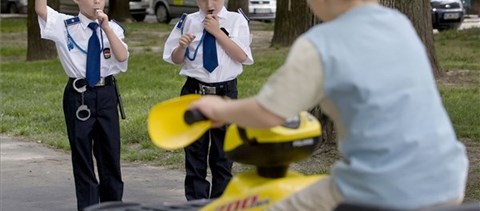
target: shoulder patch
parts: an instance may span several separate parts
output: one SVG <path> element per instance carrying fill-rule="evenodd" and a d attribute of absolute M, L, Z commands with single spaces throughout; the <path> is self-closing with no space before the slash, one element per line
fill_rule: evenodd
<path fill-rule="evenodd" d="M 122 25 L 117 21 L 115 19 L 111 19 L 112 22 L 116 23 L 119 27 L 123 29 L 124 33 L 126 32 L 125 28 L 122 26 L 124 25 Z"/>
<path fill-rule="evenodd" d="M 70 19 L 65 19 L 64 21 L 67 26 L 70 25 L 80 23 L 80 20 L 78 16 L 77 17 L 69 18 Z"/>
<path fill-rule="evenodd" d="M 178 22 L 176 26 L 177 28 L 182 29 L 183 27 L 184 21 L 186 20 L 187 14 L 185 13 L 183 13 Z"/>

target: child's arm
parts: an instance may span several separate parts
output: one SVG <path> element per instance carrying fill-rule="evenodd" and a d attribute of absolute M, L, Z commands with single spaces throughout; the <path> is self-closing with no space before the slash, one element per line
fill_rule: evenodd
<path fill-rule="evenodd" d="M 35 0 L 35 10 L 38 16 L 45 21 L 47 21 L 47 1 L 45 0 Z"/>
<path fill-rule="evenodd" d="M 173 50 L 172 55 L 172 60 L 175 64 L 179 64 L 184 62 L 186 49 L 191 42 L 195 39 L 195 36 L 193 34 L 187 33 L 180 38 L 179 42 L 179 46 Z"/>
<path fill-rule="evenodd" d="M 208 15 L 207 15 L 204 21 L 204 25 L 205 29 L 215 37 L 217 41 L 223 48 L 229 57 L 230 57 L 234 60 L 240 63 L 243 63 L 247 58 L 247 56 L 243 50 L 224 33 L 220 28 L 219 23 L 216 16 L 210 14 Z"/>
<path fill-rule="evenodd" d="M 123 44 L 123 43 L 115 33 L 112 29 L 109 24 L 108 17 L 102 10 L 97 10 L 97 19 L 99 20 L 101 28 L 102 28 L 106 35 L 108 40 L 109 40 L 110 46 L 112 48 L 113 54 L 115 57 L 119 62 L 123 62 L 127 60 L 128 58 L 128 53 L 126 48 Z M 41 0 L 37 0 L 35 1 L 39 1 Z"/>

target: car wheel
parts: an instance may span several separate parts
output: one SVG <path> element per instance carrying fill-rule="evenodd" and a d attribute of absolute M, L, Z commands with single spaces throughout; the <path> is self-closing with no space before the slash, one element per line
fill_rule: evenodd
<path fill-rule="evenodd" d="M 18 13 L 19 11 L 16 5 L 17 4 L 11 3 L 8 5 L 8 13 L 15 14 L 13 13 Z"/>
<path fill-rule="evenodd" d="M 157 22 L 162 23 L 169 23 L 171 20 L 171 16 L 170 18 L 166 6 L 162 4 L 161 4 L 156 8 L 155 13 L 157 21 Z"/>
<path fill-rule="evenodd" d="M 145 14 L 135 14 L 137 15 L 132 15 L 132 16 L 137 22 L 141 22 L 145 20 L 146 16 Z"/>

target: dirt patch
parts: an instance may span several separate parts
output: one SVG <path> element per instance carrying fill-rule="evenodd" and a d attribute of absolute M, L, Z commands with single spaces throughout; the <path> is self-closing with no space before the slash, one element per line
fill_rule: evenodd
<path fill-rule="evenodd" d="M 270 45 L 273 35 L 273 31 L 252 31 L 252 39 L 251 48 L 252 50 L 261 49 L 266 49 L 270 47 Z"/>
<path fill-rule="evenodd" d="M 471 139 L 463 139 L 465 140 L 461 140 L 465 145 L 466 146 L 469 159 L 470 166 L 470 170 L 480 170 L 480 143 L 475 141 Z"/>
<path fill-rule="evenodd" d="M 139 52 L 147 50 L 149 51 L 161 53 L 163 52 L 163 48 L 164 42 L 168 36 L 170 32 L 159 31 L 155 32 L 149 31 L 144 33 L 138 32 L 135 33 L 135 36 L 128 36 L 126 41 L 129 45 L 129 49 L 130 53 L 135 52 Z M 273 31 L 259 30 L 251 30 L 252 39 L 251 48 L 253 50 L 263 49 L 267 49 L 270 47 L 270 43 L 273 35 Z M 144 37 L 156 37 L 156 39 L 147 39 L 150 40 L 157 40 L 153 42 L 146 42 Z"/>
<path fill-rule="evenodd" d="M 480 199 L 480 143 L 470 139 L 461 140 L 466 146 L 469 162 L 469 172 L 468 177 L 466 194 L 465 198 L 465 202 L 471 202 L 476 201 L 477 203 Z"/>
<path fill-rule="evenodd" d="M 480 77 L 480 71 L 466 70 L 455 69 L 453 70 L 449 70 L 449 71 L 445 73 L 445 75 L 440 78 L 437 79 L 437 83 L 440 85 L 447 86 L 470 85 L 477 83 Z"/>
<path fill-rule="evenodd" d="M 302 161 L 295 163 L 291 164 L 291 169 L 307 174 L 325 174 L 329 172 L 331 167 L 337 160 L 342 159 L 338 152 L 336 143 L 332 142 L 333 143 L 326 143 L 321 145 L 314 153 L 311 157 Z"/>

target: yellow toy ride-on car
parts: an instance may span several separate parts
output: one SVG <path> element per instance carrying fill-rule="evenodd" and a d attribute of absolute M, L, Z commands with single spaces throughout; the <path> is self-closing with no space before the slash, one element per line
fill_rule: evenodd
<path fill-rule="evenodd" d="M 322 175 L 306 176 L 288 169 L 289 164 L 309 157 L 313 152 L 320 141 L 321 130 L 319 121 L 308 112 L 302 112 L 290 119 L 280 126 L 269 129 L 258 129 L 242 128 L 234 124 L 228 126 L 225 139 L 224 148 L 227 158 L 235 162 L 252 165 L 256 168 L 256 172 L 245 172 L 234 176 L 221 197 L 217 199 L 206 201 L 200 210 L 263 210 L 274 203 L 306 187 L 319 179 Z M 201 97 L 200 95 L 187 95 L 182 97 L 163 102 L 152 108 L 148 118 L 149 133 L 153 143 L 158 147 L 169 149 L 182 148 L 189 145 L 210 128 L 210 121 L 203 116 L 199 111 L 188 110 L 190 104 Z"/>
<path fill-rule="evenodd" d="M 269 206 L 308 186 L 322 177 L 321 175 L 306 176 L 296 172 L 288 170 L 289 164 L 309 157 L 319 143 L 320 139 L 320 126 L 318 120 L 307 112 L 301 112 L 299 115 L 280 126 L 266 130 L 248 129 L 240 128 L 233 124 L 229 126 L 227 131 L 224 148 L 227 158 L 235 162 L 252 165 L 256 167 L 256 172 L 246 172 L 239 175 L 235 175 L 229 183 L 223 195 L 219 198 L 206 205 L 202 210 L 264 210 Z"/>

